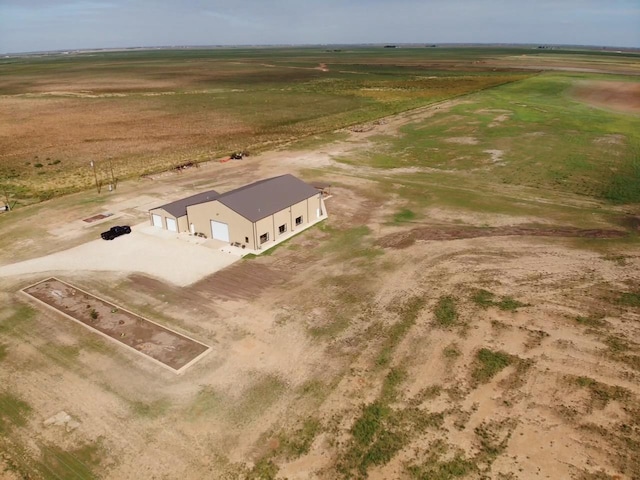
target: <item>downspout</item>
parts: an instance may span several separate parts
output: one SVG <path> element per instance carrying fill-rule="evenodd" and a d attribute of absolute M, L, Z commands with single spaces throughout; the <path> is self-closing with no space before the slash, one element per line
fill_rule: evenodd
<path fill-rule="evenodd" d="M 255 222 L 252 222 L 253 231 L 254 237 L 254 250 L 255 250 L 259 249 L 257 247 L 256 225 Z"/>

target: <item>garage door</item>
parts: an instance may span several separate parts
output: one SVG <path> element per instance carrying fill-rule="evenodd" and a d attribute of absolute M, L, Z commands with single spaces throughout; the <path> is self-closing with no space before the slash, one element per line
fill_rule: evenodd
<path fill-rule="evenodd" d="M 160 215 L 152 214 L 152 220 L 153 226 L 160 228 L 163 228 L 162 218 Z"/>
<path fill-rule="evenodd" d="M 230 241 L 229 236 L 229 232 L 228 225 L 224 223 L 211 220 L 212 238 L 223 241 L 228 242 Z"/>
<path fill-rule="evenodd" d="M 177 223 L 175 219 L 170 218 L 166 218 L 167 228 L 167 230 L 175 232 L 177 232 Z"/>

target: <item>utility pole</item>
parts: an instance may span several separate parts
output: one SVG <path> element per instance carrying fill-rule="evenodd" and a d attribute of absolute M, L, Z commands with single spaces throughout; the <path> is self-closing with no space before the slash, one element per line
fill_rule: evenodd
<path fill-rule="evenodd" d="M 100 193 L 100 183 L 99 185 L 96 169 L 95 162 L 92 160 L 91 159 L 90 166 L 91 166 L 93 170 L 96 188 L 98 193 Z"/>

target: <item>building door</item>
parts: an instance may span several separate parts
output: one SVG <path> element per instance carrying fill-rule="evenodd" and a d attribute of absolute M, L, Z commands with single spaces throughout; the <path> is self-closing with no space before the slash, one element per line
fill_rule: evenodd
<path fill-rule="evenodd" d="M 163 228 L 162 218 L 161 216 L 156 214 L 152 214 L 152 222 L 154 227 Z"/>
<path fill-rule="evenodd" d="M 224 241 L 226 242 L 230 242 L 229 231 L 228 224 L 212 220 L 211 219 L 211 224 L 212 238 L 218 240 Z"/>
<path fill-rule="evenodd" d="M 174 232 L 176 232 L 178 231 L 177 227 L 177 223 L 175 219 L 169 218 L 168 217 L 166 218 L 167 230 Z"/>

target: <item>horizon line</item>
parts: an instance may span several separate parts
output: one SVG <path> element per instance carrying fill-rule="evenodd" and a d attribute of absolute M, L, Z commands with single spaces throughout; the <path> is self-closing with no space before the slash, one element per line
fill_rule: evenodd
<path fill-rule="evenodd" d="M 371 43 L 298 43 L 252 44 L 217 44 L 203 45 L 195 44 L 173 45 L 137 46 L 117 47 L 98 47 L 12 52 L 4 52 L 0 53 L 4 58 L 17 56 L 75 54 L 95 52 L 111 52 L 157 50 L 211 49 L 258 48 L 287 48 L 336 47 L 358 47 L 399 46 L 433 48 L 444 46 L 491 46 L 514 47 L 534 47 L 592 49 L 627 52 L 626 53 L 640 52 L 640 47 L 582 44 L 533 43 L 529 42 L 523 43 L 497 42 L 440 42 L 373 42 Z"/>

